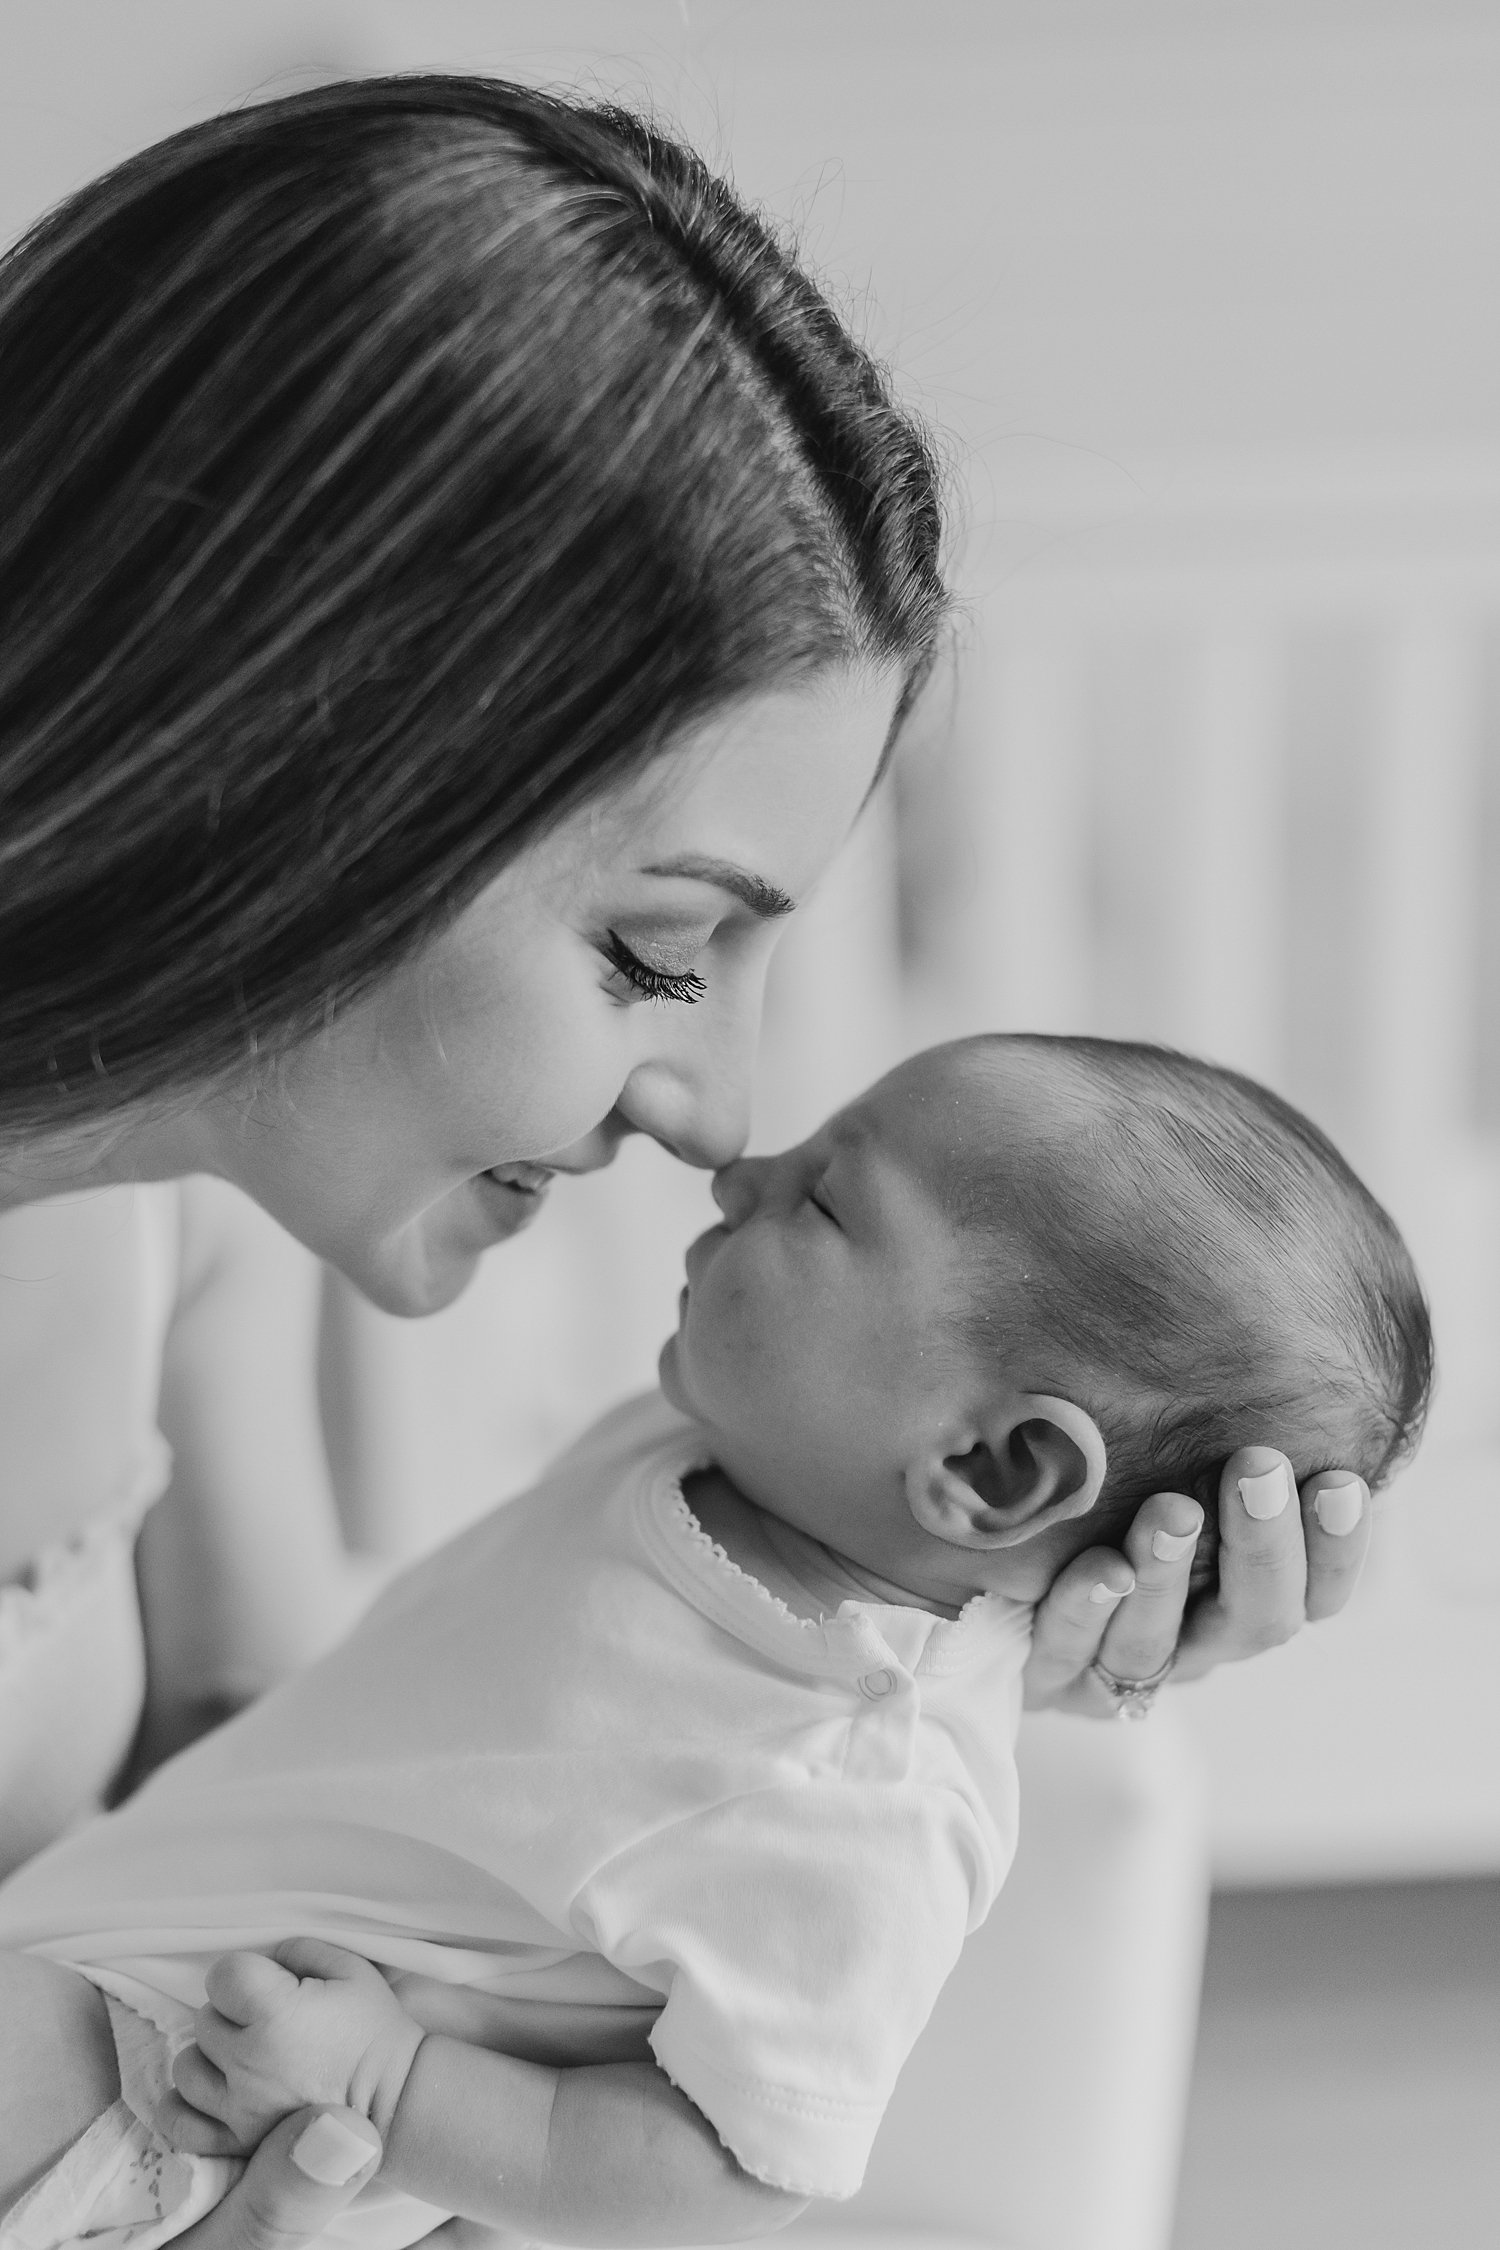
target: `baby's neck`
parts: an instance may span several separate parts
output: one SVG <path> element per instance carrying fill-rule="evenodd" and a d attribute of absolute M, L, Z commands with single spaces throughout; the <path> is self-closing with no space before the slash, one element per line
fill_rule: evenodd
<path fill-rule="evenodd" d="M 691 1473 L 683 1482 L 684 1498 L 702 1529 L 732 1561 L 798 1615 L 815 1619 L 835 1613 L 843 1601 L 853 1600 L 916 1608 L 933 1615 L 954 1618 L 960 1610 L 889 1581 L 853 1558 L 818 1541 L 769 1510 L 746 1498 L 717 1467 Z"/>

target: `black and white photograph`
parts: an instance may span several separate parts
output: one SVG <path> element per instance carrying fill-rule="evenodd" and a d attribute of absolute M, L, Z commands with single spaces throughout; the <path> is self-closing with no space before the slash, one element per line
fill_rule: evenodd
<path fill-rule="evenodd" d="M 803 2250 L 1483 2250 L 1500 2219 L 1500 0 L 0 0 L 0 2250 L 695 2250 L 780 2237 Z"/>

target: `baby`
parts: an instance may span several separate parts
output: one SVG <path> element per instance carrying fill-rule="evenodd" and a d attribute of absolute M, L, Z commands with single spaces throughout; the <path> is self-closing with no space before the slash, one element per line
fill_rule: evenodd
<path fill-rule="evenodd" d="M 90 2068 L 117 2057 L 121 2094 L 0 2223 L 0 2244 L 40 2250 L 136 2224 L 132 2250 L 170 2239 L 225 2191 L 240 2151 L 303 2102 L 352 2103 L 380 2127 L 386 2160 L 339 2230 L 395 2250 L 454 2212 L 550 2240 L 688 2240 L 779 2225 L 804 2198 L 853 2192 L 901 2064 L 1007 1871 L 1016 1841 L 1015 1739 L 1031 1606 L 1074 1552 L 1119 1538 L 1143 1495 L 1169 1486 L 1208 1499 L 1232 1449 L 1274 1439 L 1302 1476 L 1343 1463 L 1377 1485 L 1416 1438 L 1429 1386 L 1432 1344 L 1421 1290 L 1396 1229 L 1322 1135 L 1277 1098 L 1237 1076 L 1152 1048 L 1022 1036 L 968 1039 L 906 1062 L 796 1149 L 730 1165 L 714 1183 L 723 1221 L 694 1243 L 660 1392 L 609 1414 L 538 1483 L 398 1581 L 339 1650 L 164 1768 L 131 1803 L 41 1855 L 0 1890 L 0 1938 L 92 2011 Z M 0 2095 L 47 2067 L 11 2013 Z M 0 2157 L 0 2200 L 27 2187 L 47 2151 Z"/>

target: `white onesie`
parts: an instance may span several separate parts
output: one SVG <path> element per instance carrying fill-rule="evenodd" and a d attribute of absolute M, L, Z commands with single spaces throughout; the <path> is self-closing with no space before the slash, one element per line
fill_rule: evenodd
<path fill-rule="evenodd" d="M 986 1915 L 1012 1860 L 1018 1823 L 1014 1752 L 1031 1610 L 1000 1596 L 976 1597 L 955 1621 L 874 1600 L 847 1600 L 820 1622 L 798 1617 L 710 1543 L 682 1498 L 682 1477 L 707 1462 L 702 1436 L 655 1393 L 609 1414 L 540 1481 L 396 1582 L 341 1648 L 171 1763 L 132 1802 L 41 1855 L 0 1889 L 0 1942 L 74 1964 L 153 2022 L 177 2024 L 202 2000 L 205 1969 L 221 1951 L 316 1934 L 386 1966 L 514 1997 L 659 2009 L 649 2038 L 656 2057 L 751 2174 L 804 2194 L 844 2198 L 856 2190 L 895 2079 L 970 1931 Z M 412 2237 L 434 2224 L 428 2206 L 412 2204 Z M 388 2189 L 379 2234 L 392 2241 Z"/>

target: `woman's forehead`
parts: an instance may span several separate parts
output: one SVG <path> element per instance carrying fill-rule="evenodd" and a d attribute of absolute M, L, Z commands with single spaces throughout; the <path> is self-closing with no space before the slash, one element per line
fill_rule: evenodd
<path fill-rule="evenodd" d="M 876 771 L 900 686 L 894 674 L 841 670 L 800 687 L 771 690 L 707 717 L 623 785 L 597 798 L 555 832 L 563 849 L 576 859 L 649 872 L 677 859 L 717 860 L 740 869 L 799 904 L 853 826 Z"/>

